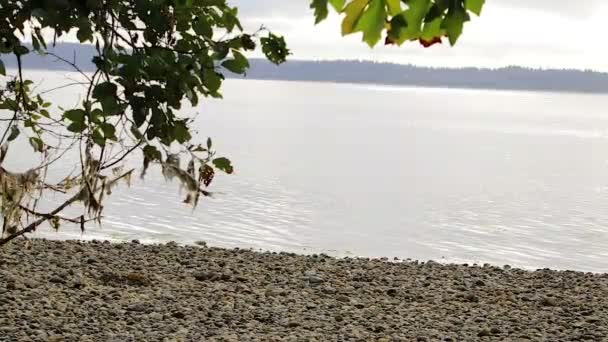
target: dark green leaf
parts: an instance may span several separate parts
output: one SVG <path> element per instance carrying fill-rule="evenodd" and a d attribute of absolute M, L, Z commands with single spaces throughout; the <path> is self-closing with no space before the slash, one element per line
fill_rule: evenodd
<path fill-rule="evenodd" d="M 72 109 L 74 110 L 69 110 L 64 113 L 63 116 L 64 118 L 73 122 L 81 123 L 84 124 L 86 115 L 85 111 L 81 109 Z"/>
<path fill-rule="evenodd" d="M 193 23 L 193 28 L 196 34 L 200 35 L 205 37 L 212 38 L 213 34 L 213 30 L 207 18 L 203 16 L 201 16 L 196 19 Z"/>
<path fill-rule="evenodd" d="M 97 85 L 94 89 L 92 95 L 93 93 L 93 98 L 97 99 L 101 99 L 107 97 L 116 97 L 117 89 L 117 88 L 116 84 L 109 82 L 105 82 Z"/>
<path fill-rule="evenodd" d="M 263 52 L 268 59 L 275 64 L 280 64 L 286 61 L 286 59 L 290 52 L 283 37 L 277 36 L 271 33 L 269 33 L 268 37 L 261 39 L 262 49 Z"/>
<path fill-rule="evenodd" d="M 446 30 L 449 40 L 451 45 L 454 45 L 460 36 L 462 32 L 464 23 L 467 19 L 465 10 L 461 7 L 457 6 L 449 10 L 441 26 Z"/>
<path fill-rule="evenodd" d="M 116 98 L 112 97 L 106 97 L 101 99 L 100 103 L 101 103 L 104 114 L 104 116 L 121 114 L 120 113 L 123 111 L 123 107 L 119 104 L 117 103 Z"/>
<path fill-rule="evenodd" d="M 106 140 L 102 134 L 99 129 L 95 129 L 92 133 L 92 136 L 91 136 L 94 142 L 98 145 L 102 147 L 106 145 Z"/>
<path fill-rule="evenodd" d="M 204 152 L 208 151 L 208 150 L 200 145 L 196 146 L 196 147 L 192 149 L 192 152 Z"/>
<path fill-rule="evenodd" d="M 11 128 L 11 132 L 9 136 L 8 137 L 8 141 L 10 142 L 14 140 L 19 136 L 20 132 L 19 128 L 15 125 L 14 124 Z"/>
<path fill-rule="evenodd" d="M 44 148 L 44 144 L 42 140 L 38 137 L 30 137 L 29 140 L 30 145 L 32 146 L 35 152 L 42 152 Z"/>
<path fill-rule="evenodd" d="M 205 165 L 201 167 L 200 172 L 200 178 L 203 182 L 203 183 L 207 188 L 211 183 L 215 175 L 215 172 L 213 168 L 207 164 L 203 164 Z"/>
<path fill-rule="evenodd" d="M 328 0 L 312 0 L 310 6 L 310 8 L 314 10 L 315 22 L 316 25 L 328 17 Z"/>
<path fill-rule="evenodd" d="M 143 140 L 144 138 L 143 134 L 141 133 L 137 127 L 133 126 L 132 126 L 130 130 L 134 137 L 139 140 Z"/>
<path fill-rule="evenodd" d="M 161 154 L 155 146 L 150 145 L 146 145 L 143 149 L 144 156 L 150 160 L 161 160 L 162 156 Z"/>
<path fill-rule="evenodd" d="M 220 77 L 216 71 L 212 69 L 204 69 L 203 74 L 203 83 L 207 89 L 208 89 L 212 92 L 216 92 L 220 89 L 222 81 Z"/>
<path fill-rule="evenodd" d="M 241 36 L 241 46 L 246 50 L 253 50 L 256 48 L 256 44 L 253 40 L 250 35 L 246 34 L 245 34 Z"/>
<path fill-rule="evenodd" d="M 424 22 L 427 23 L 433 21 L 438 18 L 443 17 L 443 16 L 445 9 L 436 3 L 434 3 L 429 9 L 424 19 Z"/>
<path fill-rule="evenodd" d="M 29 53 L 29 49 L 27 47 L 23 46 L 19 45 L 21 46 L 16 46 L 14 49 L 14 53 L 18 55 L 25 55 Z"/>
<path fill-rule="evenodd" d="M 183 144 L 191 140 L 191 136 L 187 126 L 185 122 L 183 121 L 177 121 L 175 124 L 173 133 L 176 140 L 181 144 Z"/>
<path fill-rule="evenodd" d="M 34 8 L 31 13 L 32 16 L 37 18 L 40 19 L 45 19 L 47 16 L 47 12 L 42 8 Z"/>
<path fill-rule="evenodd" d="M 91 119 L 90 117 L 91 122 L 98 124 L 102 123 L 103 121 L 104 114 L 102 110 L 98 108 L 95 108 L 95 109 L 91 111 Z"/>
<path fill-rule="evenodd" d="M 244 74 L 250 66 L 247 58 L 237 51 L 233 49 L 232 55 L 233 53 L 234 58 L 223 62 L 222 66 L 227 69 L 234 73 L 239 74 Z"/>
<path fill-rule="evenodd" d="M 34 35 L 32 32 L 31 39 L 32 39 L 32 43 L 34 50 L 39 52 L 41 51 L 40 44 L 38 40 Z"/>
<path fill-rule="evenodd" d="M 41 33 L 41 29 L 40 28 L 36 28 L 35 27 L 34 32 L 40 44 L 46 49 L 47 47 L 45 40 Z"/>
<path fill-rule="evenodd" d="M 397 36 L 397 42 L 399 45 L 404 43 L 405 41 L 414 39 L 418 39 L 421 33 L 422 27 L 422 23 L 427 14 L 430 7 L 430 0 L 410 0 L 408 3 L 408 8 L 402 15 L 404 18 L 407 25 L 404 29 L 400 30 L 399 34 Z"/>
<path fill-rule="evenodd" d="M 207 139 L 206 146 L 207 144 L 207 149 L 210 150 L 211 150 L 213 143 L 212 144 L 212 139 L 210 137 Z"/>
<path fill-rule="evenodd" d="M 116 138 L 115 134 L 116 130 L 114 126 L 108 123 L 103 123 L 99 126 L 103 133 L 103 137 L 104 135 L 105 139 L 109 139 L 113 140 Z"/>
<path fill-rule="evenodd" d="M 226 158 L 222 157 L 221 158 L 217 158 L 213 160 L 213 163 L 216 168 L 225 172 L 228 174 L 232 174 L 234 171 L 233 167 L 230 160 Z"/>
<path fill-rule="evenodd" d="M 90 27 L 81 27 L 77 32 L 77 39 L 82 43 L 87 41 L 91 41 L 93 38 L 93 33 Z"/>
<path fill-rule="evenodd" d="M 72 122 L 67 128 L 70 132 L 77 133 L 82 133 L 87 127 L 85 123 L 83 122 Z"/>

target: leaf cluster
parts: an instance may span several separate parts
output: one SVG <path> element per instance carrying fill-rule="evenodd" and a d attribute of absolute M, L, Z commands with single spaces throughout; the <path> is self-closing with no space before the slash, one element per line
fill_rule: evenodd
<path fill-rule="evenodd" d="M 480 16 L 485 0 L 312 0 L 310 7 L 314 10 L 316 24 L 327 18 L 331 6 L 336 12 L 342 14 L 342 34 L 346 35 L 361 32 L 364 41 L 371 47 L 375 46 L 384 36 L 386 44 L 395 44 L 400 45 L 408 41 L 420 41 L 425 47 L 441 41 L 441 37 L 447 36 L 451 45 L 455 44 L 463 31 L 464 23 L 470 20 L 470 13 Z"/>

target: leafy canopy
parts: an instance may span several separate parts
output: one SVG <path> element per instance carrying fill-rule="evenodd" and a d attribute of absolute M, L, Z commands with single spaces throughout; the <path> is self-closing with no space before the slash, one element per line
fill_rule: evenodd
<path fill-rule="evenodd" d="M 313 0 L 310 5 L 315 15 L 315 23 L 319 23 L 327 18 L 331 8 L 343 16 L 342 27 L 342 34 L 346 35 L 361 32 L 364 41 L 371 47 L 377 45 L 384 35 L 386 44 L 394 44 L 401 45 L 408 41 L 419 41 L 426 47 L 441 42 L 441 37 L 447 36 L 451 45 L 455 45 L 463 30 L 464 23 L 470 20 L 470 13 L 480 16 L 485 0 L 343 0 Z"/>
<path fill-rule="evenodd" d="M 63 221 L 84 223 L 90 220 L 100 220 L 105 200 L 118 180 L 129 180 L 133 170 L 124 170 L 126 157 L 138 151 L 142 154 L 144 172 L 151 164 L 159 164 L 167 178 L 179 180 L 188 192 L 185 202 L 196 206 L 200 197 L 211 194 L 204 188 L 209 186 L 218 170 L 231 174 L 234 169 L 230 159 L 216 156 L 210 139 L 204 144 L 196 143 L 192 129 L 192 118 L 178 114 L 185 101 L 196 107 L 202 97 L 220 98 L 225 72 L 245 74 L 249 67 L 247 53 L 261 47 L 263 54 L 273 63 L 282 64 L 290 53 L 283 38 L 262 28 L 255 32 L 244 32 L 238 17 L 238 9 L 221 0 L 34 0 L 27 1 L 0 0 L 0 77 L 6 82 L 0 89 L 0 115 L 7 124 L 0 140 L 2 160 L 8 155 L 7 143 L 19 139 L 27 139 L 32 147 L 32 153 L 40 156 L 41 164 L 24 173 L 15 173 L 0 167 L 1 210 L 3 217 L 3 235 L 9 238 L 29 232 L 42 222 L 49 221 L 56 227 Z M 72 66 L 84 81 L 65 85 L 75 87 L 83 99 L 77 107 L 64 109 L 56 106 L 34 87 L 22 66 L 22 57 L 31 53 L 38 53 Z M 97 69 L 92 73 L 83 73 L 75 63 L 47 51 L 47 46 L 68 33 L 74 33 L 81 43 L 94 45 L 97 52 L 92 61 Z M 66 200 L 66 205 L 83 204 L 83 215 L 77 219 L 58 216 L 61 210 L 44 213 L 36 211 L 36 202 L 49 191 L 74 194 Z M 46 169 L 57 161 L 64 161 L 63 152 L 71 149 L 80 152 L 80 172 L 76 175 L 67 174 L 59 184 L 47 184 L 45 179 Z M 2 61 L 14 57 L 19 64 L 15 74 L 9 75 Z M 38 219 L 28 225 L 23 221 L 30 216 Z"/>

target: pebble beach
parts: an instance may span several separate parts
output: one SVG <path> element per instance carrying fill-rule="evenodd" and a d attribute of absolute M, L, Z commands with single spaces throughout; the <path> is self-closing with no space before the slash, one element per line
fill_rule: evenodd
<path fill-rule="evenodd" d="M 608 275 L 566 271 L 541 270 L 529 271 L 504 266 L 443 264 L 431 262 L 354 258 L 335 258 L 324 255 L 299 255 L 288 253 L 257 252 L 245 249 L 226 249 L 195 245 L 122 243 L 37 240 L 16 241 L 0 248 L 0 341 L 378 341 L 608 341 Z"/>

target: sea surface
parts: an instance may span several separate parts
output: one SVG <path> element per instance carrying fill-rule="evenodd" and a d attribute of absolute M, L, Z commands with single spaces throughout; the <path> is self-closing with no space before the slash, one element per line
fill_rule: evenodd
<path fill-rule="evenodd" d="M 209 245 L 344 256 L 393 257 L 452 262 L 507 264 L 518 267 L 570 269 L 608 273 L 608 96 L 558 93 L 490 91 L 243 80 L 226 81 L 223 100 L 204 100 L 199 107 L 183 109 L 184 115 L 196 115 L 197 138 L 203 141 L 210 135 L 218 152 L 233 159 L 237 173 L 217 177 L 210 190 L 217 192 L 214 198 L 205 198 L 195 210 L 185 206 L 177 184 L 165 182 L 160 173 L 154 169 L 144 181 L 134 177 L 132 187 L 118 187 L 106 204 L 102 227 L 90 223 L 83 234 L 77 226 L 66 225 L 57 233 L 46 227 L 39 229 L 36 235 L 49 238 L 130 240 L 189 243 L 205 240 Z M 40 89 L 49 89 L 65 83 L 69 74 L 36 72 Z M 68 88 L 52 92 L 52 98 L 67 108 L 78 103 L 80 89 Z M 22 168 L 30 162 L 24 153 L 14 152 L 29 147 L 17 144 L 5 165 Z M 66 162 L 63 172 L 74 166 Z"/>

